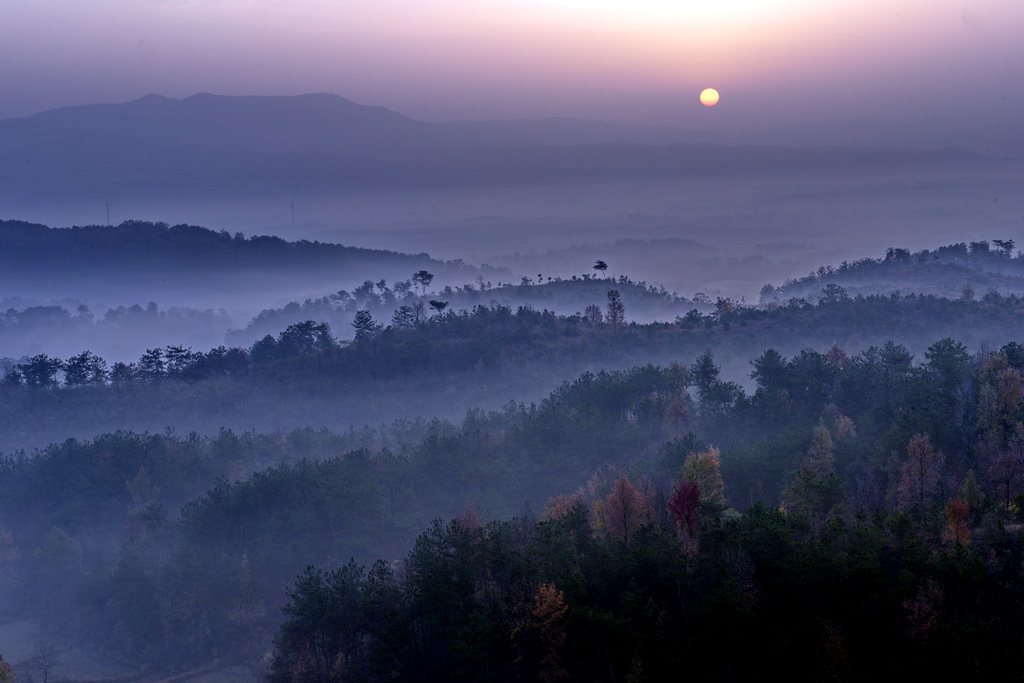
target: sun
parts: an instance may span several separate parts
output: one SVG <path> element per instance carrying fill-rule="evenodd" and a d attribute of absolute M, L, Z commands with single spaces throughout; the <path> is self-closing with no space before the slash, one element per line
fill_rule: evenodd
<path fill-rule="evenodd" d="M 715 106 L 719 101 L 719 95 L 718 91 L 712 88 L 706 88 L 700 94 L 700 100 L 703 105 L 710 107 Z"/>

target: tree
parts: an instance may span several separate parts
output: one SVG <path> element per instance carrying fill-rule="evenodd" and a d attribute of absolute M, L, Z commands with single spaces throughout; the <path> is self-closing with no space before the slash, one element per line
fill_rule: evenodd
<path fill-rule="evenodd" d="M 689 554 L 695 553 L 700 531 L 699 513 L 700 499 L 700 485 L 695 481 L 678 480 L 674 486 L 672 496 L 668 502 L 668 506 L 675 522 L 678 535 L 682 539 Z"/>
<path fill-rule="evenodd" d="M 1001 493 L 1005 509 L 1009 507 L 1011 501 L 1024 484 L 1024 438 L 1018 433 L 994 458 L 988 471 L 989 477 L 996 488 L 997 493 Z"/>
<path fill-rule="evenodd" d="M 943 461 L 942 453 L 933 448 L 929 437 L 924 434 L 914 434 L 908 445 L 908 459 L 901 465 L 897 490 L 897 507 L 902 510 L 916 510 L 919 515 L 924 514 L 938 493 Z"/>
<path fill-rule="evenodd" d="M 172 345 L 166 347 L 164 356 L 167 375 L 171 377 L 181 377 L 195 359 L 196 355 L 190 348 L 186 348 L 179 345 Z"/>
<path fill-rule="evenodd" d="M 0 683 L 15 683 L 15 676 L 13 670 L 7 662 L 3 658 L 2 654 L 0 654 Z"/>
<path fill-rule="evenodd" d="M 700 510 L 703 517 L 710 519 L 719 519 L 728 508 L 728 504 L 724 492 L 724 482 L 721 474 L 720 453 L 718 448 L 712 447 L 700 453 L 693 453 L 687 457 L 682 467 L 681 478 L 685 481 L 698 483 L 700 493 Z"/>
<path fill-rule="evenodd" d="M 546 583 L 539 586 L 534 595 L 531 613 L 531 625 L 539 637 L 544 653 L 541 659 L 538 680 L 548 682 L 563 680 L 569 677 L 562 663 L 562 655 L 565 647 L 567 632 L 567 617 L 568 607 L 565 603 L 564 594 L 552 583 Z"/>
<path fill-rule="evenodd" d="M 951 391 L 962 384 L 970 375 L 971 357 L 965 345 L 949 337 L 946 337 L 930 345 L 924 354 L 927 361 L 926 367 L 940 385 L 947 391 Z"/>
<path fill-rule="evenodd" d="M 109 378 L 113 386 L 123 386 L 128 384 L 133 381 L 136 376 L 136 367 L 134 363 L 126 364 L 123 362 L 116 362 L 112 367 L 109 374 Z"/>
<path fill-rule="evenodd" d="M 260 364 L 269 363 L 277 358 L 277 341 L 272 335 L 267 334 L 253 344 L 250 350 L 250 357 L 254 363 Z"/>
<path fill-rule="evenodd" d="M 583 319 L 590 325 L 598 325 L 602 323 L 604 319 L 604 317 L 600 307 L 594 304 L 590 304 L 585 307 Z"/>
<path fill-rule="evenodd" d="M 719 381 L 720 369 L 715 365 L 712 353 L 710 349 L 696 359 L 689 369 L 694 384 L 698 391 L 698 396 L 702 399 L 708 393 L 713 385 Z"/>
<path fill-rule="evenodd" d="M 609 536 L 623 541 L 628 544 L 639 527 L 650 521 L 652 511 L 648 501 L 629 480 L 627 475 L 623 474 L 614 482 L 612 492 L 607 495 L 600 509 L 605 529 Z"/>
<path fill-rule="evenodd" d="M 103 384 L 106 380 L 108 373 L 106 361 L 87 350 L 67 360 L 65 367 L 65 386 L 72 387 Z"/>
<path fill-rule="evenodd" d="M 1004 256 L 1008 257 L 1012 255 L 1012 252 L 1015 245 L 1015 241 L 1011 239 L 1007 240 L 996 239 L 992 240 L 992 243 L 1002 250 Z"/>
<path fill-rule="evenodd" d="M 49 388 L 57 385 L 56 373 L 64 368 L 64 363 L 58 358 L 51 358 L 46 354 L 40 354 L 31 358 L 26 362 L 17 366 L 21 373 L 27 386 L 34 388 Z"/>
<path fill-rule="evenodd" d="M 822 290 L 821 303 L 835 303 L 849 301 L 850 297 L 846 289 L 835 283 L 828 283 Z"/>
<path fill-rule="evenodd" d="M 942 539 L 945 544 L 957 548 L 961 548 L 970 545 L 971 539 L 971 533 L 967 521 L 969 513 L 969 507 L 966 501 L 960 498 L 953 498 L 948 501 L 945 511 L 945 523 L 942 534 Z"/>
<path fill-rule="evenodd" d="M 426 293 L 426 289 L 430 284 L 434 278 L 434 275 L 425 270 L 420 270 L 411 277 L 412 281 L 421 287 L 421 291 L 424 296 Z"/>
<path fill-rule="evenodd" d="M 166 373 L 162 349 L 147 349 L 137 364 L 137 374 L 145 381 L 157 381 L 163 378 Z"/>
<path fill-rule="evenodd" d="M 394 313 L 392 319 L 392 326 L 397 329 L 409 329 L 415 326 L 417 321 L 413 307 L 408 305 L 401 305 Z"/>
<path fill-rule="evenodd" d="M 820 534 L 826 521 L 843 502 L 845 498 L 845 494 L 842 482 L 834 471 L 820 471 L 813 466 L 808 458 L 801 466 L 795 479 L 783 494 L 786 510 L 806 518 L 812 532 L 816 536 Z"/>
<path fill-rule="evenodd" d="M 1015 432 L 1021 411 L 1024 406 L 1024 378 L 1019 370 L 1010 366 L 1005 355 L 1001 353 L 994 353 L 986 356 L 982 361 L 978 374 L 977 425 L 983 439 L 982 447 L 990 453 L 1004 447 Z"/>
<path fill-rule="evenodd" d="M 689 412 L 680 399 L 676 397 L 667 405 L 665 413 L 665 418 L 673 425 L 673 439 L 678 439 L 679 435 L 680 427 L 684 426 L 689 417 Z"/>
<path fill-rule="evenodd" d="M 763 352 L 761 356 L 750 363 L 754 366 L 750 377 L 758 384 L 759 389 L 772 396 L 784 390 L 787 385 L 789 372 L 785 358 L 776 350 L 770 348 Z M 712 379 L 717 378 L 717 369 L 712 372 L 709 367 L 706 373 L 714 375 Z"/>
<path fill-rule="evenodd" d="M 61 658 L 55 645 L 47 642 L 41 642 L 37 644 L 34 654 L 30 659 L 28 663 L 30 669 L 38 673 L 42 683 L 49 683 L 54 671 L 61 663 Z"/>
<path fill-rule="evenodd" d="M 429 302 L 430 306 L 436 310 L 440 314 L 449 304 L 449 302 L 436 300 L 430 300 Z"/>
<path fill-rule="evenodd" d="M 807 464 L 820 474 L 834 471 L 835 466 L 834 447 L 830 432 L 824 425 L 819 424 L 812 431 L 812 436 L 807 455 Z"/>
<path fill-rule="evenodd" d="M 618 290 L 610 290 L 607 294 L 608 299 L 606 319 L 616 333 L 624 323 L 624 305 L 621 300 Z"/>
<path fill-rule="evenodd" d="M 0 381 L 0 386 L 13 387 L 20 387 L 24 382 L 24 377 L 20 370 L 16 367 L 11 367 Z"/>
<path fill-rule="evenodd" d="M 592 268 L 602 274 L 608 269 L 608 265 L 605 261 L 601 260 L 597 260 Z"/>
<path fill-rule="evenodd" d="M 307 320 L 289 326 L 280 334 L 274 352 L 281 358 L 325 352 L 334 349 L 337 345 L 331 333 L 328 323 L 318 323 L 313 320 Z"/>
<path fill-rule="evenodd" d="M 367 310 L 358 310 L 352 324 L 355 329 L 355 340 L 357 343 L 369 341 L 375 337 L 377 333 L 381 328 L 381 325 L 373 320 L 372 314 Z"/>

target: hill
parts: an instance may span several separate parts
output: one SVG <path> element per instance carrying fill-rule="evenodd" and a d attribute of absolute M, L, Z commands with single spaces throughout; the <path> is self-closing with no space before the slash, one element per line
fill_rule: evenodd
<path fill-rule="evenodd" d="M 157 301 L 164 305 L 183 305 L 258 311 L 284 296 L 307 296 L 311 292 L 336 290 L 339 285 L 352 286 L 367 279 L 406 277 L 424 268 L 437 276 L 439 281 L 466 282 L 480 271 L 465 264 L 432 259 L 426 253 L 410 254 L 308 241 L 287 241 L 275 236 L 248 236 L 191 225 L 172 225 L 142 221 L 127 221 L 116 226 L 83 226 L 56 228 L 19 221 L 0 221 L 0 289 L 6 297 L 76 299 L 82 303 L 96 300 L 129 305 Z"/>
<path fill-rule="evenodd" d="M 1018 295 L 1024 293 L 1024 253 L 1013 254 L 1014 240 L 996 240 L 946 245 L 933 250 L 926 249 L 912 253 L 908 249 L 889 248 L 883 257 L 844 261 L 837 266 L 823 266 L 803 277 L 789 280 L 779 287 L 767 285 L 761 291 L 761 303 L 781 302 L 795 297 L 815 301 L 822 298 L 877 294 L 910 293 L 968 299 L 990 292 Z"/>

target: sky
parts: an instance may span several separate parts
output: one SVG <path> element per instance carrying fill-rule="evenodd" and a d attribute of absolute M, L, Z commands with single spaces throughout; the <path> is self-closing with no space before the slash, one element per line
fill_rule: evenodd
<path fill-rule="evenodd" d="M 935 115 L 979 122 L 1018 121 L 1024 106 L 1024 2 L 1017 0 L 412 0 L 5 0 L 0 29 L 0 120 L 62 106 L 131 100 L 152 93 L 181 98 L 201 91 L 229 95 L 328 92 L 430 121 L 571 116 L 599 120 L 734 132 L 813 120 L 867 119 L 909 121 Z M 706 86 L 719 89 L 722 101 L 712 109 L 701 105 L 697 96 Z"/>

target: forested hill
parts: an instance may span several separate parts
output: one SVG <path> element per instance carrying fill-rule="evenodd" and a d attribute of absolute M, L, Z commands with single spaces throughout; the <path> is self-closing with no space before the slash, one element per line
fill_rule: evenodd
<path fill-rule="evenodd" d="M 8 361 L 0 391 L 0 449 L 29 448 L 71 436 L 82 437 L 120 428 L 162 430 L 168 427 L 214 434 L 219 428 L 252 429 L 270 424 L 281 430 L 304 426 L 345 428 L 353 424 L 378 424 L 402 417 L 457 417 L 470 407 L 496 409 L 511 400 L 536 400 L 564 379 L 590 369 L 689 360 L 711 348 L 727 377 L 740 382 L 749 378 L 749 360 L 769 346 L 791 355 L 809 347 L 823 352 L 835 345 L 851 355 L 896 338 L 915 354 L 922 354 L 933 340 L 951 335 L 973 351 L 999 347 L 1011 340 L 1024 339 L 1024 300 L 994 295 L 973 302 L 907 295 L 903 297 L 868 297 L 810 305 L 803 301 L 763 310 L 723 305 L 712 315 L 694 310 L 671 323 L 638 324 L 581 315 L 565 316 L 523 307 L 515 311 L 505 306 L 479 306 L 472 311 L 435 313 L 417 320 L 414 311 L 398 309 L 389 326 L 365 313 L 354 318 L 355 341 L 338 341 L 327 325 L 308 321 L 292 325 L 247 347 L 194 350 L 178 346 L 150 349 L 135 363 L 109 364 L 86 351 L 65 360 L 40 354 L 20 362 Z"/>
<path fill-rule="evenodd" d="M 0 296 L 38 300 L 71 298 L 80 302 L 118 304 L 158 301 L 161 305 L 239 309 L 254 313 L 280 297 L 306 297 L 312 292 L 337 290 L 341 286 L 354 286 L 367 279 L 402 279 L 420 270 L 429 270 L 441 282 L 462 283 L 482 272 L 459 261 L 439 261 L 424 253 L 410 254 L 308 241 L 288 241 L 276 236 L 248 236 L 191 225 L 128 221 L 115 226 L 81 226 L 57 228 L 15 220 L 0 221 Z"/>
<path fill-rule="evenodd" d="M 992 291 L 1016 294 L 1024 294 L 1024 252 L 1014 252 L 1015 242 L 1011 238 L 953 244 L 914 252 L 904 248 L 889 248 L 883 257 L 844 261 L 837 266 L 822 266 L 803 277 L 789 280 L 780 286 L 766 285 L 761 291 L 761 304 L 776 303 L 795 298 L 803 298 L 813 302 L 825 298 L 842 298 L 846 296 L 901 293 L 913 293 L 971 300 Z"/>
<path fill-rule="evenodd" d="M 412 255 L 392 251 L 361 248 L 303 240 L 291 242 L 275 236 L 246 236 L 241 233 L 232 234 L 199 226 L 182 224 L 171 226 L 165 223 L 132 220 L 113 226 L 92 225 L 57 228 L 15 220 L 0 221 L 0 266 L 4 271 L 25 269 L 68 268 L 103 271 L 113 267 L 142 268 L 165 267 L 186 270 L 209 269 L 245 269 L 334 268 L 357 265 L 400 265 L 406 269 L 458 267 L 460 265 L 433 260 L 425 253 Z"/>
<path fill-rule="evenodd" d="M 677 671 L 681 646 L 728 660 L 736 644 L 778 667 L 792 666 L 795 680 L 827 680 L 828 652 L 853 671 L 877 671 L 879 659 L 900 671 L 920 671 L 919 658 L 963 670 L 966 680 L 1012 680 L 1001 672 L 1020 668 L 1024 462 L 1021 455 L 1023 349 L 1015 342 L 981 355 L 948 338 L 933 341 L 919 361 L 894 342 L 859 354 L 805 352 L 788 359 L 769 349 L 750 361 L 757 388 L 749 394 L 723 378 L 708 352 L 686 364 L 584 374 L 533 406 L 511 405 L 501 412 L 471 411 L 461 423 L 403 421 L 382 430 L 197 436 L 110 434 L 83 443 L 70 439 L 28 458 L 0 458 L 5 494 L 0 501 L 0 610 L 43 620 L 59 638 L 93 645 L 153 681 L 216 664 L 239 663 L 265 674 L 272 635 L 277 630 L 277 680 L 331 683 L 330 662 L 342 662 L 351 681 L 545 680 L 534 669 L 548 661 L 528 644 L 542 604 L 533 597 L 544 583 L 568 608 L 564 661 L 576 680 L 626 680 L 630 670 Z M 310 570 L 287 597 L 285 587 L 311 563 L 333 574 L 326 588 Z M 754 680 L 762 671 L 727 678 L 702 659 L 703 680 Z M 306 678 L 289 674 L 307 665 L 310 640 L 323 650 Z M 525 516 L 512 524 L 482 522 L 521 511 Z M 345 562 L 383 560 L 368 573 Z M 448 527 L 430 519 L 458 516 Z"/>

